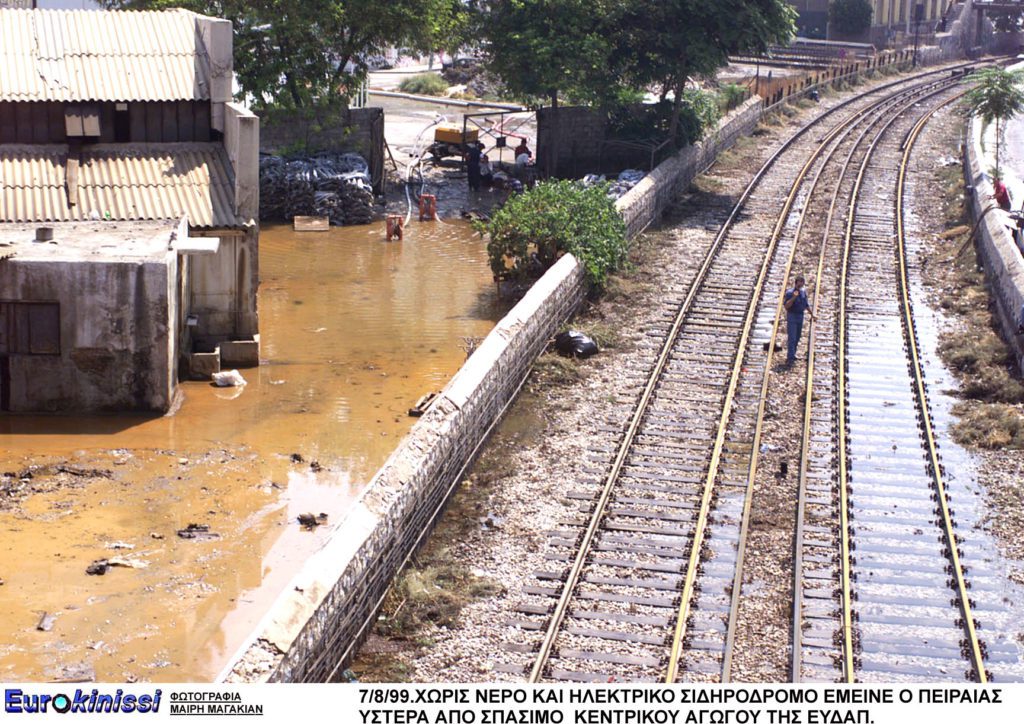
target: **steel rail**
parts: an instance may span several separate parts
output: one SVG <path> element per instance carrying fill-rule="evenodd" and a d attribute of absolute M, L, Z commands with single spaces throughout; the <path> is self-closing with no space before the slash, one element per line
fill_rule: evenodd
<path fill-rule="evenodd" d="M 731 669 L 736 637 L 737 615 L 742 589 L 742 577 L 753 497 L 759 458 L 759 447 L 763 430 L 764 414 L 768 396 L 771 366 L 774 355 L 774 344 L 780 324 L 785 290 L 785 281 L 789 278 L 799 245 L 810 204 L 804 204 L 794 235 L 794 242 L 782 273 L 783 286 L 778 295 L 762 377 L 753 439 L 741 520 L 736 566 L 731 595 L 729 621 L 726 634 L 725 652 L 723 662 L 722 683 L 731 682 Z M 865 128 L 857 139 L 840 172 L 840 179 L 845 175 L 850 160 L 869 130 L 877 124 L 889 109 L 884 106 L 897 106 L 905 95 L 913 96 L 921 92 L 921 87 L 913 87 L 880 101 L 874 109 L 880 114 Z M 827 167 L 840 148 L 840 144 L 853 134 L 862 118 L 858 118 L 845 129 L 839 142 L 833 146 L 817 171 L 809 186 L 808 199 L 814 194 Z M 833 209 L 839 186 L 837 182 L 832 205 Z M 832 213 L 831 208 L 827 222 L 831 225 Z"/>
<path fill-rule="evenodd" d="M 813 402 L 813 383 L 815 374 L 817 325 L 812 323 L 808 337 L 808 355 L 805 374 L 805 393 L 798 478 L 798 494 L 794 545 L 792 631 L 792 648 L 790 681 L 798 683 L 801 679 L 802 585 L 803 547 L 801 543 L 806 506 L 806 489 L 809 464 Z M 832 194 L 824 228 L 822 232 L 815 278 L 814 301 L 812 313 L 816 318 L 819 311 L 822 284 L 829 237 L 831 233 L 841 189 L 841 179 L 845 177 L 852 163 L 855 154 L 869 131 L 883 119 L 880 115 L 873 123 L 866 127 L 847 156 Z M 903 106 L 895 116 L 900 116 L 922 99 L 914 98 Z M 954 81 L 950 80 L 947 86 L 925 96 L 926 98 L 946 90 Z M 776 317 L 776 327 L 779 321 Z"/>
<path fill-rule="evenodd" d="M 639 400 L 635 407 L 611 468 L 605 479 L 596 505 L 578 548 L 558 602 L 553 612 L 528 679 L 532 684 L 540 681 L 552 651 L 555 639 L 567 612 L 573 591 L 580 578 L 581 572 L 611 496 L 614 485 L 620 474 L 661 376 L 671 356 L 673 345 L 723 242 L 745 204 L 757 186 L 777 161 L 800 138 L 811 130 L 826 117 L 859 99 L 852 98 L 830 109 L 795 133 L 768 159 L 747 186 L 719 231 L 704 258 L 696 276 L 678 310 Z M 867 111 L 860 111 L 851 118 L 831 129 L 819 143 L 817 154 L 849 123 Z M 812 161 L 808 161 L 801 173 L 805 175 Z M 791 205 L 796 193 L 792 191 L 787 203 Z M 781 228 L 781 222 L 777 222 L 776 229 Z M 787 211 L 780 216 L 784 220 Z"/>
<path fill-rule="evenodd" d="M 551 655 L 556 637 L 568 610 L 573 591 L 578 583 L 592 544 L 610 500 L 614 485 L 623 467 L 658 383 L 671 355 L 671 351 L 686 318 L 728 232 L 754 190 L 775 164 L 792 145 L 826 118 L 863 98 L 858 96 L 844 101 L 829 109 L 797 131 L 770 157 L 754 176 L 731 211 L 705 256 L 694 280 L 674 319 L 673 325 L 664 340 L 661 350 L 642 393 L 635 407 L 611 468 L 606 478 L 586 529 L 581 539 L 557 603 L 553 610 L 528 678 L 532 684 L 540 681 Z M 834 127 L 820 141 L 814 158 L 848 125 L 887 99 L 882 99 Z M 932 75 L 950 72 L 950 67 L 887 83 L 869 92 L 876 93 Z M 675 676 L 678 655 L 674 653 L 670 666 L 672 678 Z M 779 218 L 784 219 L 796 195 L 791 192 L 786 211 Z M 673 644 L 673 651 L 677 652 L 681 637 L 676 637 Z M 801 173 L 802 180 L 813 161 L 809 161 Z M 692 592 L 692 579 L 687 586 Z M 775 227 L 781 229 L 781 220 Z M 693 548 L 699 553 L 699 544 Z"/>
<path fill-rule="evenodd" d="M 756 318 L 757 304 L 763 291 L 777 243 L 807 174 L 829 144 L 845 130 L 856 125 L 862 118 L 890 101 L 892 97 L 886 97 L 859 112 L 834 128 L 808 158 L 794 182 L 773 229 L 761 268 L 750 298 L 751 302 L 748 306 L 718 425 L 708 470 L 705 476 L 696 525 L 692 541 L 680 604 L 677 614 L 668 667 L 664 681 L 673 684 L 678 676 L 679 659 L 686 634 L 692 598 L 705 536 L 714 486 L 726 440 L 726 434 L 751 332 Z M 758 436 L 763 422 L 763 405 L 755 423 Z M 749 502 L 751 498 L 748 487 L 743 518 L 749 518 Z M 737 583 L 742 581 L 741 562 L 737 562 Z M 734 581 L 733 600 L 738 601 L 738 587 Z M 921 89 L 912 87 L 906 91 L 912 94 Z M 751 451 L 756 460 L 756 445 Z M 730 621 L 736 617 L 730 613 Z"/>
<path fill-rule="evenodd" d="M 847 683 L 855 683 L 854 648 L 852 616 L 851 552 L 848 485 L 849 475 L 847 456 L 848 439 L 847 430 L 846 378 L 848 374 L 847 345 L 847 321 L 846 316 L 850 250 L 852 246 L 853 230 L 863 180 L 878 143 L 884 134 L 899 117 L 893 117 L 881 130 L 868 149 L 859 169 L 851 196 L 852 200 L 844 233 L 837 326 L 838 358 L 837 385 L 839 473 L 841 573 L 841 603 L 843 676 Z M 901 178 L 906 169 L 902 164 L 900 168 Z M 929 95 L 937 95 L 946 89 L 941 89 Z"/>
<path fill-rule="evenodd" d="M 984 664 L 984 657 L 972 611 L 948 502 L 942 466 L 929 410 L 927 391 L 919 351 L 910 295 L 905 239 L 904 204 L 906 177 L 911 154 L 920 134 L 937 111 L 963 97 L 964 92 L 933 109 L 922 117 L 909 133 L 904 141 L 897 186 L 896 210 L 898 279 L 904 330 L 912 364 L 911 371 L 920 409 L 929 465 L 936 487 L 946 541 L 950 555 L 958 601 L 961 610 L 971 662 L 977 682 L 988 683 L 988 676 Z"/>

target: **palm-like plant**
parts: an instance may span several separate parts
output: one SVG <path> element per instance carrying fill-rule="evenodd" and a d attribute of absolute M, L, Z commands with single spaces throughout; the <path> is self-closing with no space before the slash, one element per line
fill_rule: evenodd
<path fill-rule="evenodd" d="M 1024 89 L 1020 86 L 1024 80 L 1024 70 L 1011 71 L 1000 68 L 992 67 L 974 73 L 966 82 L 974 84 L 973 88 L 966 93 L 965 100 L 969 112 L 981 119 L 985 127 L 995 121 L 996 127 L 995 169 L 999 174 L 1000 164 L 1000 150 L 1002 142 L 1002 124 L 1024 110 Z"/>

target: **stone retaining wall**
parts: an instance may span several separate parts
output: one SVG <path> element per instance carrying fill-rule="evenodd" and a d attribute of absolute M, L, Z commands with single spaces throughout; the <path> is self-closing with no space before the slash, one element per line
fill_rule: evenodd
<path fill-rule="evenodd" d="M 974 118 L 969 125 L 967 141 L 965 145 L 965 173 L 968 185 L 972 187 L 971 201 L 974 218 L 980 220 L 976 234 L 976 239 L 1004 337 L 1015 353 L 1019 364 L 1024 373 L 1024 338 L 1016 335 L 1022 305 L 1024 301 L 1024 260 L 1012 237 L 1013 222 L 1005 212 L 999 209 L 985 213 L 986 209 L 995 204 L 991 197 L 995 190 L 986 169 L 985 155 L 982 148 L 982 130 L 980 121 Z M 1014 204 L 1019 206 L 1022 199 L 1015 199 Z"/>
<path fill-rule="evenodd" d="M 661 216 L 672 200 L 689 186 L 693 179 L 711 165 L 720 152 L 732 146 L 740 136 L 750 134 L 756 126 L 762 115 L 763 100 L 755 95 L 725 117 L 715 130 L 698 143 L 687 147 L 658 166 L 615 203 L 625 221 L 628 235 L 632 238 L 638 235 Z"/>

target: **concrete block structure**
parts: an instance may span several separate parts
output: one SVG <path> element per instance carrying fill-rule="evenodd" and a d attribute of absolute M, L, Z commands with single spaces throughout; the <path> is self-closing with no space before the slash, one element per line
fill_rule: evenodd
<path fill-rule="evenodd" d="M 258 118 L 232 100 L 232 23 L 182 10 L 127 12 L 0 9 L 0 240 L 0 303 L 19 311 L 32 304 L 57 304 L 60 365 L 52 359 L 36 371 L 60 369 L 60 385 L 34 379 L 31 391 L 17 375 L 31 353 L 5 342 L 0 328 L 0 412 L 76 412 L 125 409 L 167 411 L 179 374 L 187 375 L 191 353 L 220 349 L 224 365 L 242 366 L 258 364 Z M 134 379 L 139 390 L 127 396 L 93 379 L 101 368 L 113 379 Z M 77 349 L 101 350 L 106 343 L 128 354 L 89 352 L 103 364 L 68 364 L 84 357 Z M 55 244 L 31 242 L 37 227 L 51 228 Z M 124 323 L 139 334 L 131 339 L 104 333 Z M 162 352 L 144 354 L 132 347 L 146 337 Z M 215 366 L 206 358 L 198 366 L 207 372 Z M 109 302 L 119 293 L 126 310 Z"/>

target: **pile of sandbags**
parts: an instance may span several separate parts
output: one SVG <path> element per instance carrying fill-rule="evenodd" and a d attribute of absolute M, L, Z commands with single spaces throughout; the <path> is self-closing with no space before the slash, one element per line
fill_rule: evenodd
<path fill-rule="evenodd" d="M 643 171 L 631 169 L 627 169 L 619 174 L 617 178 L 609 183 L 607 179 L 604 175 L 592 174 L 587 174 L 579 183 L 585 187 L 589 187 L 604 183 L 608 183 L 606 194 L 609 199 L 616 200 L 622 196 L 639 183 L 647 174 Z"/>
<path fill-rule="evenodd" d="M 296 216 L 327 216 L 333 226 L 371 223 L 373 216 L 373 196 L 368 164 L 359 154 L 324 152 L 311 157 L 285 159 L 279 156 L 265 155 L 260 158 L 260 220 L 289 220 Z"/>
<path fill-rule="evenodd" d="M 609 186 L 607 193 L 608 197 L 615 200 L 621 197 L 640 182 L 647 174 L 643 171 L 631 169 L 627 169 L 619 174 L 617 179 Z"/>

